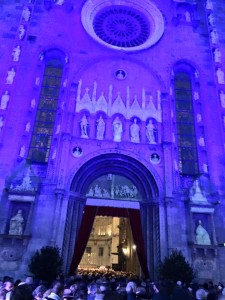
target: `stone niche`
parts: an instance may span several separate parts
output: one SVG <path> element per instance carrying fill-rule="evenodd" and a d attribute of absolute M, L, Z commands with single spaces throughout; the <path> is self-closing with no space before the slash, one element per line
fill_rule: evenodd
<path fill-rule="evenodd" d="M 39 183 L 38 179 L 34 174 L 31 166 L 26 161 L 22 161 L 9 178 L 7 178 L 5 190 L 8 192 L 7 197 L 7 209 L 4 221 L 1 227 L 0 241 L 0 271 L 8 270 L 10 272 L 14 272 L 18 270 L 22 261 L 23 255 L 27 247 L 31 237 L 33 213 L 35 201 L 38 190 Z"/>

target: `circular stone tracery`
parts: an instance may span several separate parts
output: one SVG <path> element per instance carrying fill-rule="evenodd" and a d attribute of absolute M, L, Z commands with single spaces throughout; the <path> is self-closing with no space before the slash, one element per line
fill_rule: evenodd
<path fill-rule="evenodd" d="M 116 50 L 133 51 L 145 49 L 155 44 L 162 36 L 164 32 L 164 20 L 162 15 L 158 8 L 149 0 L 124 0 L 114 0 L 112 5 L 110 2 L 103 0 L 87 0 L 82 9 L 81 18 L 83 26 L 89 35 L 99 43 Z"/>
<path fill-rule="evenodd" d="M 144 43 L 149 38 L 150 30 L 147 18 L 140 12 L 132 8 L 117 5 L 118 6 L 107 7 L 103 9 L 96 15 L 94 19 L 93 26 L 95 32 L 98 37 L 107 43 L 115 46 L 122 47 L 133 47 L 138 46 Z"/>

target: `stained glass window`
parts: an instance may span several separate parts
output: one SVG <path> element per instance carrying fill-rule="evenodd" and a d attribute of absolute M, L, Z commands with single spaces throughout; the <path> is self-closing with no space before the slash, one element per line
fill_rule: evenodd
<path fill-rule="evenodd" d="M 56 113 L 58 102 L 63 69 L 63 65 L 59 59 L 49 59 L 46 63 L 44 74 L 42 82 L 41 87 L 39 102 L 34 126 L 32 138 L 29 151 L 29 157 L 33 163 L 46 163 L 48 162 L 54 127 Z"/>
<path fill-rule="evenodd" d="M 176 112 L 177 135 L 178 145 L 178 150 L 179 168 L 180 174 L 187 175 L 194 175 L 198 174 L 198 162 L 196 142 L 195 126 L 195 122 L 193 112 L 192 85 L 191 78 L 189 73 L 182 71 L 180 71 L 175 74 L 174 83 L 175 90 Z"/>

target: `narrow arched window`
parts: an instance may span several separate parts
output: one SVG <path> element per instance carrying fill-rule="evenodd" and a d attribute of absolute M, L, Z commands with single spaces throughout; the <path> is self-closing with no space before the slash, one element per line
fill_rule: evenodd
<path fill-rule="evenodd" d="M 187 71 L 182 71 L 178 70 L 175 74 L 174 79 L 175 96 L 176 112 L 176 118 L 177 138 L 178 150 L 179 170 L 180 174 L 187 175 L 197 175 L 199 171 L 196 140 L 195 125 L 194 111 L 193 102 L 192 79 L 192 74 Z"/>
<path fill-rule="evenodd" d="M 33 133 L 28 156 L 31 159 L 32 163 L 47 163 L 49 159 L 49 156 L 53 133 L 59 96 L 64 64 L 61 58 L 56 58 L 46 57 L 45 68 L 41 85 L 39 100 L 34 126 Z"/>

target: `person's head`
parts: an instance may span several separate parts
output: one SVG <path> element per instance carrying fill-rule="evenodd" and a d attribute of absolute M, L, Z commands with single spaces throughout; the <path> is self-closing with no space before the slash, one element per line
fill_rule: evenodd
<path fill-rule="evenodd" d="M 13 289 L 12 290 L 10 298 L 10 300 L 33 300 L 32 291 L 31 287 L 28 285 L 24 283 L 24 284 L 19 285 Z"/>
<path fill-rule="evenodd" d="M 131 281 L 127 283 L 126 289 L 127 293 L 136 293 L 137 286 L 135 282 Z"/>
<path fill-rule="evenodd" d="M 107 291 L 111 289 L 110 284 L 108 281 L 104 281 L 100 283 L 99 291 L 100 290 L 102 292 Z"/>
<path fill-rule="evenodd" d="M 41 285 L 39 285 L 33 292 L 32 294 L 35 299 L 39 300 L 43 298 L 44 296 L 45 291 L 46 293 L 47 288 L 45 286 Z"/>
<path fill-rule="evenodd" d="M 12 282 L 10 281 L 5 281 L 4 284 L 4 288 L 7 292 L 12 290 L 14 286 Z"/>
<path fill-rule="evenodd" d="M 58 282 L 58 283 L 55 284 L 52 289 L 52 292 L 56 294 L 60 297 L 61 297 L 63 296 L 64 288 L 63 284 L 62 284 Z"/>
<path fill-rule="evenodd" d="M 196 292 L 196 299 L 198 300 L 202 300 L 206 299 L 207 294 L 205 290 L 201 288 L 202 289 L 198 289 Z"/>
<path fill-rule="evenodd" d="M 98 285 L 94 283 L 90 284 L 87 288 L 88 290 L 88 294 L 95 295 L 98 291 Z"/>

